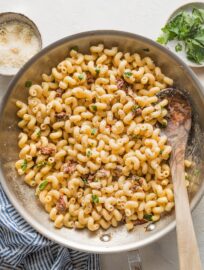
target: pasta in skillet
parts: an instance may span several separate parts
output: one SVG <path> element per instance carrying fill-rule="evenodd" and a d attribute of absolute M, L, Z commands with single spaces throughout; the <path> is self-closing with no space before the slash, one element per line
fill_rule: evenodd
<path fill-rule="evenodd" d="M 166 99 L 161 100 L 156 96 L 161 90 L 173 84 L 173 80 L 162 73 L 161 69 L 154 64 L 153 60 L 149 57 L 142 58 L 137 52 L 133 54 L 120 52 L 116 46 L 110 49 L 104 48 L 103 44 L 90 47 L 90 55 L 82 54 L 75 48 L 71 49 L 68 57 L 51 70 L 51 75 L 43 74 L 41 85 L 26 83 L 29 95 L 27 104 L 20 101 L 15 102 L 18 108 L 17 116 L 21 119 L 18 124 L 21 130 L 18 144 L 20 149 L 19 158 L 15 165 L 19 175 L 24 175 L 24 179 L 27 184 L 36 188 L 36 195 L 42 204 L 57 228 L 64 226 L 77 229 L 87 228 L 92 231 L 96 231 L 101 227 L 106 230 L 111 226 L 115 227 L 124 222 L 128 230 L 133 229 L 135 225 L 159 220 L 162 213 L 170 211 L 174 206 L 173 187 L 170 178 L 170 169 L 168 164 L 171 148 L 167 143 L 167 137 L 160 133 L 160 128 L 165 128 L 168 102 Z"/>

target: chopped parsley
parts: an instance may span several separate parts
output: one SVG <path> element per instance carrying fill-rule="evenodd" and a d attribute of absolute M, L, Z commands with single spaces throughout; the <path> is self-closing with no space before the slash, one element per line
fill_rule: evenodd
<path fill-rule="evenodd" d="M 89 144 L 90 147 L 93 147 L 94 145 L 93 141 L 92 143 Z"/>
<path fill-rule="evenodd" d="M 82 180 L 86 185 L 88 182 L 87 178 L 82 178 Z"/>
<path fill-rule="evenodd" d="M 194 175 L 197 176 L 199 176 L 200 172 L 200 170 L 196 169 L 194 171 Z"/>
<path fill-rule="evenodd" d="M 179 43 L 175 46 L 175 51 L 177 52 L 182 50 L 182 46 L 184 48 L 188 59 L 200 65 L 203 60 L 204 62 L 204 9 L 200 9 L 194 8 L 191 13 L 184 11 L 180 12 L 165 25 L 162 29 L 162 35 L 156 41 L 162 44 L 166 44 L 172 40 L 176 40 L 182 42 L 183 46 Z"/>
<path fill-rule="evenodd" d="M 175 47 L 175 51 L 177 52 L 182 51 L 182 46 L 179 42 Z"/>
<path fill-rule="evenodd" d="M 44 190 L 48 183 L 48 182 L 49 181 L 45 180 L 39 184 L 39 189 L 40 191 Z"/>
<path fill-rule="evenodd" d="M 97 129 L 96 128 L 92 128 L 94 129 L 91 129 L 91 135 L 95 135 L 97 133 Z"/>
<path fill-rule="evenodd" d="M 160 154 L 164 153 L 163 152 L 163 150 L 160 150 Z"/>
<path fill-rule="evenodd" d="M 134 105 L 131 110 L 132 110 L 132 111 L 134 114 L 139 107 L 140 109 L 139 105 Z"/>
<path fill-rule="evenodd" d="M 152 221 L 152 219 L 153 215 L 151 214 L 145 214 L 144 217 L 145 220 Z"/>
<path fill-rule="evenodd" d="M 166 128 L 167 126 L 167 122 L 163 121 L 165 122 L 160 123 L 160 127 L 162 128 Z"/>
<path fill-rule="evenodd" d="M 87 157 L 90 157 L 92 154 L 91 150 L 87 149 L 86 154 Z"/>
<path fill-rule="evenodd" d="M 133 75 L 133 73 L 128 71 L 123 73 L 125 74 L 124 75 L 129 78 Z"/>
<path fill-rule="evenodd" d="M 21 165 L 21 170 L 22 168 L 23 172 L 25 172 L 27 168 L 27 161 L 28 160 L 24 159 Z"/>
<path fill-rule="evenodd" d="M 160 35 L 162 36 L 158 37 L 156 41 L 161 44 L 167 44 L 168 40 L 169 39 L 165 36 Z"/>
<path fill-rule="evenodd" d="M 37 168 L 41 168 L 47 165 L 49 165 L 47 161 L 43 161 L 39 162 L 36 166 Z"/>
<path fill-rule="evenodd" d="M 94 182 L 99 182 L 99 180 L 100 179 L 96 178 L 95 177 Z"/>
<path fill-rule="evenodd" d="M 41 130 L 38 130 L 36 133 L 37 137 L 40 138 L 41 134 Z"/>
<path fill-rule="evenodd" d="M 26 81 L 25 83 L 25 87 L 28 88 L 30 88 L 32 85 L 32 81 Z"/>
<path fill-rule="evenodd" d="M 92 195 L 92 202 L 96 204 L 97 203 L 99 203 L 99 197 L 97 195 L 93 194 Z"/>
<path fill-rule="evenodd" d="M 141 135 L 137 134 L 138 135 L 134 135 L 133 134 L 132 139 L 136 140 L 134 139 L 141 139 L 143 137 Z"/>
<path fill-rule="evenodd" d="M 79 80 L 83 80 L 84 76 L 83 74 L 79 74 L 78 77 Z"/>
<path fill-rule="evenodd" d="M 191 180 L 191 178 L 189 174 L 188 174 L 186 175 L 185 176 L 186 181 L 187 180 Z"/>
<path fill-rule="evenodd" d="M 96 67 L 95 70 L 98 75 L 100 72 L 100 68 Z"/>
<path fill-rule="evenodd" d="M 77 46 L 73 46 L 71 49 L 71 50 L 78 51 L 79 49 L 79 47 Z"/>
<path fill-rule="evenodd" d="M 91 109 L 96 112 L 97 110 L 97 106 L 95 105 L 91 105 Z"/>
<path fill-rule="evenodd" d="M 139 181 L 141 177 L 137 176 L 134 176 L 133 180 L 135 181 Z"/>

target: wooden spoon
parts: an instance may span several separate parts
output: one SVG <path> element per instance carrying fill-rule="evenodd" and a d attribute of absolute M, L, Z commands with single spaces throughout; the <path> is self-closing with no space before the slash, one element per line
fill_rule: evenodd
<path fill-rule="evenodd" d="M 175 207 L 177 230 L 177 240 L 179 256 L 179 260 L 180 270 L 202 270 L 201 262 L 196 238 L 192 220 L 187 191 L 185 184 L 185 177 L 184 164 L 185 152 L 188 136 L 191 126 L 191 107 L 186 95 L 182 91 L 175 89 L 169 88 L 161 91 L 158 96 L 169 100 L 169 118 L 168 125 L 164 132 L 167 135 L 169 144 L 172 146 L 172 151 L 170 161 L 171 172 L 174 189 L 175 203 Z"/>

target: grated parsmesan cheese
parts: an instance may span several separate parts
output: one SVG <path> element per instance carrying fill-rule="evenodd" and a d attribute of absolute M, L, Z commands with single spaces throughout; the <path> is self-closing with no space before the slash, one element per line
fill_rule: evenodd
<path fill-rule="evenodd" d="M 40 42 L 38 38 L 31 27 L 25 23 L 13 20 L 15 21 L 6 22 L 0 25 L 0 68 L 19 68 L 31 58 L 35 54 L 39 51 L 41 47 Z"/>

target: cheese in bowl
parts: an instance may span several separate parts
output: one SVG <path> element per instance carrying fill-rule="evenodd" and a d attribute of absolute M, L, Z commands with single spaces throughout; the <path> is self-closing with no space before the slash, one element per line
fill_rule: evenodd
<path fill-rule="evenodd" d="M 13 75 L 33 56 L 41 49 L 41 40 L 38 34 L 32 25 L 19 19 L 14 17 L 14 19 L 10 20 L 0 21 L 0 52 L 1 50 L 0 59 L 0 73 L 4 75 Z"/>

